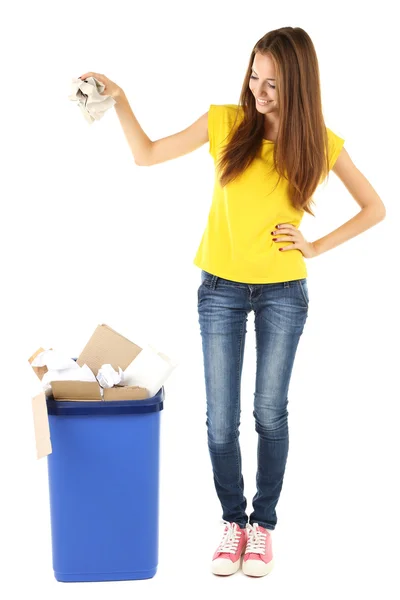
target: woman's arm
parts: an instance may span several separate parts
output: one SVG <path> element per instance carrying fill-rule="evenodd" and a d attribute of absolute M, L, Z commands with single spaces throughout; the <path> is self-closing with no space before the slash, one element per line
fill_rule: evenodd
<path fill-rule="evenodd" d="M 384 219 L 386 215 L 386 209 L 380 197 L 366 178 L 354 164 L 344 147 L 343 147 L 332 169 L 342 182 L 361 208 L 360 212 L 342 225 L 333 231 L 312 243 L 317 255 L 329 250 L 354 237 L 373 226 Z"/>
<path fill-rule="evenodd" d="M 134 157 L 135 163 L 139 166 L 148 166 L 158 164 L 184 155 L 197 149 L 208 141 L 208 112 L 205 113 L 193 123 L 183 130 L 176 133 L 157 140 L 153 141 L 148 137 L 141 127 L 134 114 L 125 94 L 122 89 L 118 96 L 114 96 L 116 101 L 115 108 L 129 146 Z"/>
<path fill-rule="evenodd" d="M 149 154 L 152 142 L 140 125 L 133 112 L 124 91 L 121 88 L 118 94 L 114 96 L 116 103 L 114 107 L 122 127 L 124 134 L 132 153 L 136 164 L 140 165 Z"/>

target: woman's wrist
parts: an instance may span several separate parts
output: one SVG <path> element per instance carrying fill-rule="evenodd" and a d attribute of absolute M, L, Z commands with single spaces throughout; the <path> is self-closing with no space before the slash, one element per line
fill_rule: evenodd
<path fill-rule="evenodd" d="M 125 94 L 122 88 L 118 88 L 114 94 L 112 96 L 116 102 L 117 103 L 121 102 L 121 100 L 123 100 L 125 96 Z"/>

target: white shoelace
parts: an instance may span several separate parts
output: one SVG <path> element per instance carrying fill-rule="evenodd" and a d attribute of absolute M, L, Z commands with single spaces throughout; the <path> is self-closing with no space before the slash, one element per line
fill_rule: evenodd
<path fill-rule="evenodd" d="M 255 523 L 252 525 L 248 523 L 246 527 L 248 535 L 248 539 L 246 548 L 245 553 L 252 553 L 265 554 L 265 546 L 266 534 L 261 531 L 258 527 L 258 523 Z"/>
<path fill-rule="evenodd" d="M 222 521 L 227 525 L 227 529 L 224 532 L 222 540 L 218 548 L 218 552 L 236 553 L 241 533 L 240 529 L 236 529 L 235 524 L 224 520 Z"/>

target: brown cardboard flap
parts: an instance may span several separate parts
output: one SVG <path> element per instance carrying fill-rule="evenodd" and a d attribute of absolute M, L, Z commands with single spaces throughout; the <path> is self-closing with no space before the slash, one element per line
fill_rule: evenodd
<path fill-rule="evenodd" d="M 148 389 L 143 387 L 137 386 L 115 386 L 111 388 L 106 388 L 103 390 L 104 396 L 104 401 L 121 400 L 135 400 L 144 399 L 149 397 L 149 393 Z"/>
<path fill-rule="evenodd" d="M 50 433 L 47 409 L 45 393 L 41 391 L 41 393 L 32 398 L 32 405 L 34 425 L 37 460 L 52 453 L 52 449 L 50 437 Z"/>
<path fill-rule="evenodd" d="M 98 401 L 102 399 L 99 383 L 95 382 L 87 382 L 81 381 L 67 380 L 65 381 L 55 381 L 51 382 L 52 393 L 55 400 L 86 401 Z"/>
<path fill-rule="evenodd" d="M 44 375 L 48 370 L 47 366 L 38 367 L 32 366 L 32 368 L 35 373 L 41 381 Z M 39 354 L 45 350 L 43 348 L 39 348 L 27 361 L 31 364 L 38 355 Z"/>
<path fill-rule="evenodd" d="M 77 365 L 82 366 L 86 363 L 93 373 L 97 376 L 99 370 L 103 364 L 111 364 L 114 369 L 118 372 L 118 368 L 125 370 L 128 366 L 136 357 L 141 352 L 142 348 L 132 342 L 117 332 L 107 325 L 103 324 L 98 326 L 85 346 L 77 360 Z"/>

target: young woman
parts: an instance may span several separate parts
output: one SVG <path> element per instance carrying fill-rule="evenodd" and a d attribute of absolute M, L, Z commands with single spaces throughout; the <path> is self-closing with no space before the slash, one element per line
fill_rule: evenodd
<path fill-rule="evenodd" d="M 305 261 L 337 246 L 373 226 L 385 217 L 385 206 L 366 178 L 356 167 L 344 147 L 344 140 L 326 127 L 323 116 L 317 55 L 309 35 L 301 28 L 284 27 L 267 33 L 256 44 L 252 50 L 238 105 L 214 105 L 186 130 L 152 142 L 139 125 L 121 88 L 101 74 L 90 72 L 80 78 L 94 76 L 105 85 L 104 94 L 114 96 L 115 108 L 137 165 L 154 165 L 189 153 L 209 141 L 209 151 L 215 162 L 215 187 L 207 224 L 194 261 L 201 270 L 201 283 L 198 289 L 198 311 L 203 350 L 207 411 L 207 434 L 215 487 L 221 505 L 225 527 L 222 539 L 212 558 L 212 573 L 224 575 L 235 573 L 242 563 L 243 573 L 261 577 L 271 571 L 273 564 L 271 532 L 277 524 L 276 507 L 281 492 L 288 452 L 288 389 L 297 348 L 308 315 L 309 301 Z M 257 492 L 253 500 L 253 512 L 247 517 L 239 444 L 240 390 L 247 317 L 254 310 L 257 353 L 256 380 L 253 415 L 258 436 Z M 357 215 L 324 237 L 312 242 L 306 240 L 298 228 L 305 212 L 311 213 L 312 195 L 331 170 L 339 177 L 361 209 Z"/>

